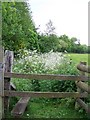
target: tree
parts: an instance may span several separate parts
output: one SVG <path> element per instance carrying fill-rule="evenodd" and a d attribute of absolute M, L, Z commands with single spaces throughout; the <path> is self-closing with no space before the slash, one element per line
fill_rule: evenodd
<path fill-rule="evenodd" d="M 64 41 L 61 39 L 59 41 L 59 46 L 58 51 L 60 52 L 64 52 L 66 50 L 67 51 L 68 44 Z"/>
<path fill-rule="evenodd" d="M 69 51 L 70 47 L 69 48 L 70 44 L 70 40 L 68 36 L 64 34 L 65 35 L 61 35 L 59 38 L 59 43 L 61 46 L 61 52 L 62 52 L 66 51 L 64 50 Z"/>
<path fill-rule="evenodd" d="M 30 10 L 28 7 L 28 4 L 25 2 L 3 2 L 2 5 L 2 28 L 3 28 L 2 32 L 2 36 L 3 44 L 5 48 L 6 49 L 13 50 L 15 54 L 19 53 L 19 50 L 30 49 L 39 49 L 38 44 L 38 37 L 37 33 L 35 29 L 35 26 L 33 22 Z"/>
<path fill-rule="evenodd" d="M 45 34 L 48 35 L 55 34 L 55 30 L 54 32 L 55 28 L 53 25 L 53 23 L 50 19 L 49 21 L 46 25 L 46 27 Z"/>

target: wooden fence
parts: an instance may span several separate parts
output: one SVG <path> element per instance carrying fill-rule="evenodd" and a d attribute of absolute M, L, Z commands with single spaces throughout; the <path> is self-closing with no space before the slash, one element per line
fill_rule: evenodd
<path fill-rule="evenodd" d="M 87 64 L 86 62 L 80 62 L 80 64 L 77 65 L 77 69 L 80 71 L 80 74 L 82 77 L 85 77 L 86 76 L 88 77 L 88 81 L 86 82 L 82 80 L 81 81 L 76 81 L 75 83 L 76 83 L 77 86 L 77 92 L 79 92 L 79 93 L 88 93 L 88 98 L 90 93 L 90 86 L 89 85 L 90 84 L 90 78 L 89 78 L 90 75 L 89 73 L 90 73 L 90 66 L 85 65 Z M 76 99 L 76 106 L 75 107 L 78 108 L 78 105 L 81 106 L 83 109 L 85 109 L 85 110 L 88 114 L 90 114 L 90 104 L 86 104 L 84 101 L 84 100 L 81 99 L 81 98 L 78 98 Z M 78 105 L 77 104 L 78 104 Z"/>
<path fill-rule="evenodd" d="M 88 97 L 88 93 L 90 93 L 90 87 L 85 83 L 89 81 L 87 80 L 90 80 L 90 77 L 85 75 L 84 72 L 86 72 L 90 73 L 90 68 L 87 66 L 81 63 L 76 67 L 81 71 L 83 71 L 81 75 L 75 76 L 77 75 L 63 75 L 57 74 L 59 75 L 53 74 L 28 74 L 14 73 L 10 70 L 12 70 L 13 58 L 13 53 L 9 51 L 6 51 L 5 56 L 5 63 L 4 72 L 1 72 L 0 73 L 1 77 L 2 76 L 0 80 L 1 80 L 2 83 L 0 83 L 0 88 L 2 88 L 1 92 L 2 91 L 4 91 L 4 109 L 6 109 L 6 111 L 9 107 L 9 97 L 13 97 L 17 96 L 21 97 L 19 101 L 17 102 L 15 106 L 11 112 L 12 115 L 16 117 L 22 116 L 29 101 L 31 97 L 36 97 L 53 98 L 64 98 L 68 97 L 75 98 L 77 103 L 83 108 L 85 109 L 87 113 L 90 113 L 90 108 L 87 107 L 89 106 L 85 104 L 84 101 L 81 100 L 81 98 L 86 98 Z M 15 91 L 15 87 L 12 86 L 15 86 L 11 83 L 10 82 L 11 78 L 21 78 L 27 79 L 46 80 L 68 80 L 75 81 L 76 84 L 78 88 L 77 92 L 39 92 L 23 91 Z M 1 93 L 0 93 L 0 100 L 1 102 L 3 98 L 3 94 Z M 81 92 L 80 89 L 81 89 L 87 92 Z M 4 81 L 3 78 L 3 73 L 4 73 Z M 4 84 L 4 89 L 3 86 L 3 82 Z M 1 111 L 3 109 L 1 108 L 0 108 Z M 11 89 L 12 87 L 13 89 L 13 90 Z M 1 52 L 0 54 L 2 54 Z M 1 60 L 0 62 L 2 62 Z"/>

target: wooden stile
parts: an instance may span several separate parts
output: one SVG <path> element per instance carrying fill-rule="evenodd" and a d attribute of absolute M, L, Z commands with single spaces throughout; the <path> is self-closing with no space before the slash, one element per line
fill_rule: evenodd
<path fill-rule="evenodd" d="M 30 98 L 34 97 L 34 98 L 38 97 L 47 98 L 65 98 L 69 97 L 72 98 L 76 98 L 76 103 L 80 105 L 81 107 L 85 109 L 87 113 L 90 113 L 90 108 L 88 108 L 88 105 L 83 102 L 80 98 L 86 98 L 88 97 L 88 93 L 90 93 L 90 87 L 83 81 L 88 81 L 90 78 L 89 76 L 85 76 L 85 72 L 86 72 L 90 73 L 89 68 L 90 67 L 85 66 L 86 64 L 86 62 L 82 62 L 77 66 L 78 70 L 82 71 L 81 72 L 81 75 L 75 76 L 77 75 L 69 75 L 45 74 L 28 74 L 16 73 L 12 73 L 13 56 L 13 52 L 9 51 L 6 51 L 5 56 L 5 65 L 4 72 L 2 68 L 3 59 L 0 59 L 0 106 L 1 104 L 0 109 L 1 110 L 3 110 L 3 100 L 2 96 L 4 96 L 4 108 L 9 108 L 9 97 L 14 97 L 18 96 L 22 98 L 16 103 L 16 104 L 11 113 L 13 116 L 17 117 L 22 116 L 30 99 Z M 13 90 L 16 90 L 16 88 L 10 81 L 11 78 L 19 78 L 28 79 L 33 80 L 31 79 L 42 80 L 68 80 L 75 81 L 76 84 L 78 88 L 77 92 L 42 92 L 24 91 L 12 91 L 11 88 L 12 87 Z M 0 52 L 0 58 L 3 58 L 3 52 Z M 1 111 L 0 114 L 1 118 L 2 117 L 3 111 Z M 82 92 L 85 91 L 87 92 Z M 0 50 L 2 50 L 1 48 Z M 4 81 L 3 79 L 4 77 Z M 11 87 L 10 86 L 11 84 Z"/>

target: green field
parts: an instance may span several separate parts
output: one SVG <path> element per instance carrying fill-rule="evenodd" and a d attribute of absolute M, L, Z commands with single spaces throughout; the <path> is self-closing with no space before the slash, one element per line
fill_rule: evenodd
<path fill-rule="evenodd" d="M 89 58 L 90 58 L 90 54 L 67 54 L 67 55 L 71 60 L 72 58 L 72 60 L 75 64 L 79 64 L 81 60 L 83 62 L 88 62 L 86 63 L 90 65 Z"/>

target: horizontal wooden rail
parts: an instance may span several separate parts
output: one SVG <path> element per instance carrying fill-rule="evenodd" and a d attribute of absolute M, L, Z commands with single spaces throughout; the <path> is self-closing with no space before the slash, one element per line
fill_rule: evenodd
<path fill-rule="evenodd" d="M 83 76 L 69 75 L 64 75 L 50 74 L 26 74 L 16 73 L 12 73 L 6 72 L 8 73 L 4 73 L 4 76 L 8 78 L 17 78 L 30 79 L 43 80 L 70 80 L 75 81 L 75 80 L 80 81 L 83 80 L 81 81 L 86 81 L 90 78 L 89 77 Z"/>
<path fill-rule="evenodd" d="M 76 100 L 79 105 L 84 109 L 86 109 L 84 110 L 88 113 L 90 113 L 90 106 L 88 106 L 85 102 L 80 99 L 78 99 Z"/>
<path fill-rule="evenodd" d="M 22 91 L 24 92 L 20 91 L 5 91 L 4 94 L 5 96 L 9 96 L 14 97 L 12 96 L 26 97 L 39 97 L 52 98 L 64 98 L 69 97 L 73 98 L 71 97 L 76 98 L 80 97 L 83 98 L 88 96 L 88 94 L 87 93 L 83 93 L 81 94 L 77 92 L 36 92 L 24 91 L 26 92 Z"/>
<path fill-rule="evenodd" d="M 75 82 L 78 87 L 83 90 L 89 93 L 90 93 L 90 85 L 89 87 L 87 82 L 87 84 L 83 82 L 79 81 L 80 82 Z"/>
<path fill-rule="evenodd" d="M 77 65 L 77 69 L 84 72 L 90 73 L 90 66 L 87 66 L 80 63 L 80 64 Z"/>
<path fill-rule="evenodd" d="M 30 97 L 22 97 L 16 104 L 12 111 L 11 112 L 12 115 L 15 116 L 19 116 L 23 115 L 24 112 L 28 103 L 30 99 Z"/>

